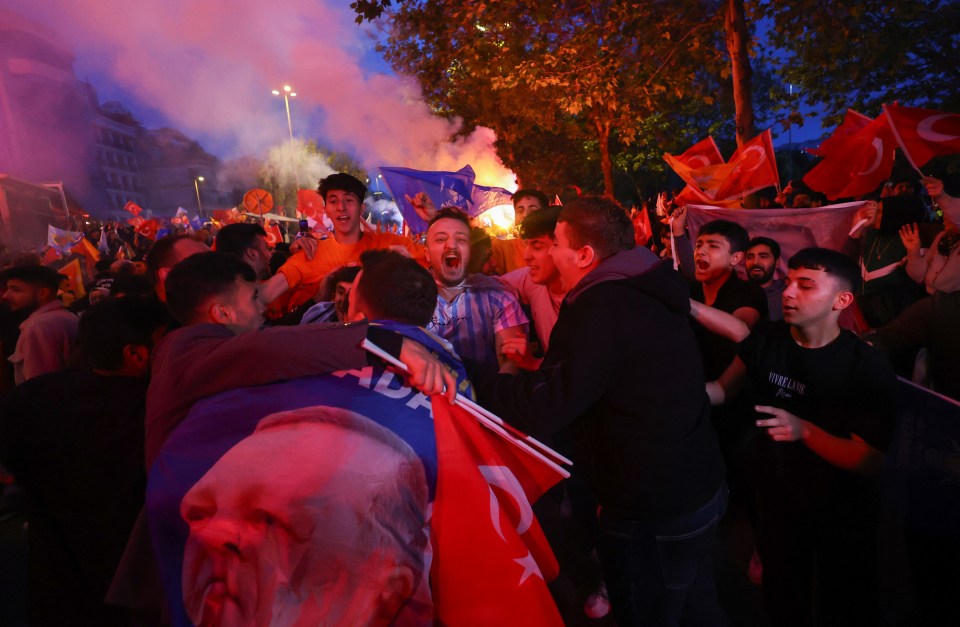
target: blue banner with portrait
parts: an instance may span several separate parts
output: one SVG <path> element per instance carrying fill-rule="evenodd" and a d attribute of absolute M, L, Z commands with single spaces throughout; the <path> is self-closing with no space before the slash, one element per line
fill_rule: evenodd
<path fill-rule="evenodd" d="M 431 625 L 429 513 L 437 488 L 437 451 L 430 399 L 403 385 L 400 377 L 378 366 L 231 391 L 198 402 L 165 444 L 149 475 L 146 509 L 173 625 L 259 624 L 367 624 L 388 615 L 393 624 Z"/>

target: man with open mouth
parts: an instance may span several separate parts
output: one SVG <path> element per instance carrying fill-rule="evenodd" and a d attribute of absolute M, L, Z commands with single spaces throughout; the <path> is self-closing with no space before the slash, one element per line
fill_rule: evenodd
<path fill-rule="evenodd" d="M 301 237 L 290 246 L 295 253 L 274 276 L 259 286 L 263 302 L 272 304 L 267 317 L 275 318 L 295 310 L 312 300 L 319 292 L 323 280 L 331 271 L 344 266 L 359 265 L 359 256 L 366 250 L 387 249 L 404 250 L 415 259 L 423 257 L 423 249 L 407 237 L 387 232 L 364 232 L 361 213 L 367 190 L 362 182 L 347 173 L 334 173 L 321 181 L 318 190 L 324 201 L 324 212 L 333 224 L 332 236 L 317 240 L 309 236 Z"/>
<path fill-rule="evenodd" d="M 429 221 L 426 244 L 426 257 L 438 287 L 437 309 L 427 329 L 451 343 L 460 357 L 487 363 L 501 363 L 505 361 L 502 352 L 503 343 L 510 338 L 526 337 L 528 321 L 517 298 L 495 279 L 481 274 L 468 274 L 467 269 L 470 259 L 470 224 L 468 216 L 456 208 L 448 207 L 440 210 Z"/>

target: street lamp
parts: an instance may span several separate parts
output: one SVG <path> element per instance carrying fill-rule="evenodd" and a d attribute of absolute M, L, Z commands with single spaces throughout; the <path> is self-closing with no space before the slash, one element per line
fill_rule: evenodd
<path fill-rule="evenodd" d="M 282 94 L 284 98 L 286 112 L 288 124 L 288 129 L 291 142 L 293 142 L 292 125 L 289 102 L 289 98 L 296 97 L 297 93 L 292 91 L 292 88 L 288 85 L 284 85 L 282 93 L 280 90 L 272 90 L 272 94 L 278 96 Z"/>
<path fill-rule="evenodd" d="M 199 189 L 199 183 L 204 181 L 204 176 L 199 176 L 194 179 L 197 202 L 198 206 L 198 211 L 202 217 L 202 207 L 200 194 Z"/>

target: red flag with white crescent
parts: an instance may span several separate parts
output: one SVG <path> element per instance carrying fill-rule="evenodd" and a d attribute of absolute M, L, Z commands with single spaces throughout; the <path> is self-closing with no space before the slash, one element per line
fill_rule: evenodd
<path fill-rule="evenodd" d="M 715 193 L 714 197 L 719 200 L 739 198 L 764 188 L 779 185 L 779 177 L 772 140 L 771 131 L 768 129 L 738 148 L 727 163 L 733 167 Z"/>
<path fill-rule="evenodd" d="M 636 218 L 633 221 L 636 245 L 640 246 L 644 246 L 653 234 L 652 228 L 646 208 L 641 207 Z"/>
<path fill-rule="evenodd" d="M 266 233 L 266 240 L 268 245 L 272 248 L 276 246 L 279 243 L 283 242 L 283 238 L 279 227 L 275 224 L 271 224 L 268 226 L 264 226 Z"/>
<path fill-rule="evenodd" d="M 151 219 L 145 221 L 137 227 L 137 232 L 142 236 L 149 239 L 156 239 L 161 224 L 155 219 Z"/>
<path fill-rule="evenodd" d="M 895 136 L 905 155 L 916 170 L 922 167 L 935 156 L 939 156 L 960 153 L 960 113 L 950 113 L 927 109 L 904 107 L 894 104 L 884 106 L 885 116 Z"/>
<path fill-rule="evenodd" d="M 803 181 L 810 189 L 824 193 L 830 200 L 857 196 L 875 191 L 891 175 L 895 154 L 895 139 L 885 116 L 881 116 L 851 136 L 848 140 L 837 145 L 813 168 L 804 176 Z"/>
<path fill-rule="evenodd" d="M 546 584 L 558 574 L 559 568 L 530 505 L 564 477 L 557 469 L 490 431 L 459 407 L 450 405 L 438 395 L 432 398 L 439 471 L 432 527 L 435 538 L 435 552 L 432 572 L 436 624 L 485 627 L 491 625 L 525 627 L 563 625 L 562 620 Z"/>
<path fill-rule="evenodd" d="M 852 136 L 858 131 L 870 124 L 872 119 L 851 109 L 848 109 L 842 122 L 827 139 L 822 142 L 819 147 L 804 149 L 810 154 L 817 156 L 826 156 L 844 144 Z"/>
<path fill-rule="evenodd" d="M 663 158 L 671 167 L 688 185 L 705 194 L 709 194 L 709 190 L 715 190 L 723 179 L 728 173 L 728 169 L 721 167 L 725 162 L 712 137 L 708 137 L 696 143 L 680 155 L 676 156 L 664 153 Z M 713 195 L 703 195 L 707 199 L 712 199 Z"/>
<path fill-rule="evenodd" d="M 322 199 L 317 191 L 301 189 L 297 191 L 297 211 L 306 217 L 319 221 L 322 217 L 324 204 Z"/>

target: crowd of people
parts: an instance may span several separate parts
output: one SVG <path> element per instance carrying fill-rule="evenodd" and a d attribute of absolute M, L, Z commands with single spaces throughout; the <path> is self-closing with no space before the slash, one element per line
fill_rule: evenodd
<path fill-rule="evenodd" d="M 119 229 L 84 298 L 66 307 L 60 297 L 62 276 L 30 254 L 15 259 L 2 273 L 0 429 L 4 508 L 26 512 L 30 550 L 26 602 L 29 625 L 144 625 L 170 621 L 145 508 L 148 475 L 195 406 L 227 392 L 382 364 L 361 346 L 368 339 L 404 364 L 408 384 L 425 396 L 471 394 L 481 406 L 573 459 L 573 474 L 534 506 L 578 603 L 558 602 L 567 622 L 610 614 L 617 625 L 726 624 L 714 572 L 718 525 L 732 506 L 747 512 L 755 548 L 748 575 L 761 589 L 768 618 L 776 625 L 874 625 L 882 623 L 877 540 L 882 511 L 878 480 L 897 425 L 896 375 L 912 379 L 945 396 L 960 400 L 960 235 L 960 200 L 946 193 L 940 180 L 892 186 L 860 205 L 843 250 L 809 247 L 784 260 L 779 242 L 728 220 L 712 220 L 690 233 L 687 207 L 674 207 L 667 198 L 630 213 L 608 198 L 583 196 L 554 207 L 539 189 L 515 192 L 515 236 L 491 239 L 457 207 L 435 207 L 424 193 L 408 200 L 429 226 L 421 238 L 362 229 L 365 185 L 341 172 L 318 184 L 332 229 L 321 237 L 304 231 L 284 250 L 271 250 L 264 227 L 254 221 L 163 237 L 146 250 L 141 266 L 114 255 L 130 246 Z M 960 588 L 960 538 L 907 528 L 904 532 L 921 624 L 956 624 L 960 617 L 951 593 Z M 348 624 L 430 624 L 429 603 L 415 606 L 373 595 Z M 233 624 L 231 616 L 210 592 L 187 599 L 187 613 L 195 624 Z M 268 624 L 291 611 L 291 592 L 271 582 L 274 615 L 259 607 L 245 624 Z M 210 556 L 241 552 L 228 537 L 203 531 Z M 431 347 L 383 322 L 422 327 L 439 343 Z M 209 474 L 190 491 L 190 504 L 210 501 Z M 786 188 L 774 202 L 800 208 L 811 200 Z M 212 513 L 195 516 L 182 506 L 191 531 Z M 323 625 L 323 607 L 303 615 Z"/>

